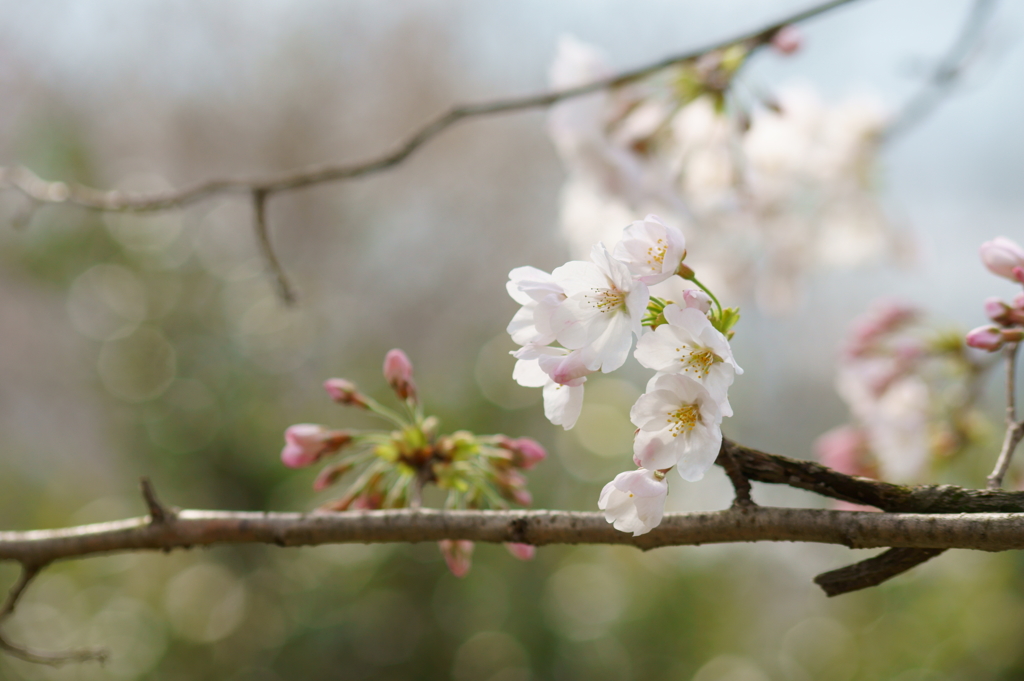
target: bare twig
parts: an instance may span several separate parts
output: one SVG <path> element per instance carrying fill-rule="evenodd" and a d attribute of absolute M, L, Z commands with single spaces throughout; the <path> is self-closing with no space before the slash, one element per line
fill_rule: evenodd
<path fill-rule="evenodd" d="M 296 301 L 296 296 L 288 278 L 278 259 L 271 243 L 265 211 L 268 191 L 258 189 L 252 191 L 255 230 L 260 251 L 266 266 L 274 278 L 279 296 L 287 305 L 294 305 Z"/>
<path fill-rule="evenodd" d="M 102 663 L 108 656 L 107 651 L 100 649 L 82 649 L 54 652 L 33 650 L 10 642 L 4 634 L 0 633 L 0 649 L 20 659 L 30 662 L 58 667 L 68 663 L 96 660 Z M 10 590 L 0 610 L 0 623 L 4 622 L 13 614 L 17 604 L 33 580 L 46 565 L 38 563 L 23 562 L 21 571 L 17 580 Z"/>
<path fill-rule="evenodd" d="M 176 514 L 176 510 L 163 505 L 160 501 L 151 482 L 148 477 L 140 477 L 140 486 L 143 497 L 149 511 L 152 524 L 159 524 L 174 521 Z"/>
<path fill-rule="evenodd" d="M 987 479 L 988 489 L 998 489 L 1002 486 L 1002 482 L 1012 460 L 1013 455 L 1024 434 L 1024 422 L 1017 421 L 1016 398 L 1016 386 L 1017 360 L 1019 343 L 1009 343 L 1004 349 L 1006 361 L 1006 414 L 1005 418 L 1006 430 L 1002 447 L 994 469 Z"/>
<path fill-rule="evenodd" d="M 223 193 L 262 193 L 266 195 L 303 188 L 313 185 L 361 177 L 388 169 L 404 161 L 422 146 L 456 123 L 466 119 L 549 107 L 562 101 L 621 86 L 729 45 L 746 42 L 754 48 L 764 44 L 782 27 L 807 20 L 853 1 L 849 0 L 832 0 L 785 17 L 767 26 L 664 58 L 653 63 L 584 85 L 562 90 L 454 107 L 425 124 L 391 151 L 362 162 L 313 165 L 265 176 L 215 179 L 165 191 L 151 192 L 126 192 L 115 190 L 103 190 L 62 182 L 47 182 L 23 167 L 0 169 L 0 188 L 13 189 L 42 204 L 68 204 L 101 211 L 132 212 L 148 212 L 180 207 Z"/>
<path fill-rule="evenodd" d="M 883 140 L 888 141 L 903 134 L 919 123 L 936 109 L 958 81 L 974 52 L 980 38 L 998 4 L 998 0 L 975 0 L 958 35 L 920 90 L 903 106 L 901 111 L 883 133 Z"/>
<path fill-rule="evenodd" d="M 887 580 L 899 575 L 944 552 L 945 549 L 892 548 L 879 555 L 843 568 L 820 574 L 814 578 L 814 582 L 820 586 L 829 597 L 840 595 L 854 591 L 876 586 Z"/>

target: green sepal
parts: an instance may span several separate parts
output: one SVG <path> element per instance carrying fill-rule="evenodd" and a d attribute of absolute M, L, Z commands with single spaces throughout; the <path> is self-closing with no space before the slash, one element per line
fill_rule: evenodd
<path fill-rule="evenodd" d="M 731 340 L 734 333 L 731 329 L 740 320 L 740 312 L 739 308 L 732 307 L 730 308 L 725 308 L 719 311 L 712 311 L 710 318 L 713 327 Z"/>

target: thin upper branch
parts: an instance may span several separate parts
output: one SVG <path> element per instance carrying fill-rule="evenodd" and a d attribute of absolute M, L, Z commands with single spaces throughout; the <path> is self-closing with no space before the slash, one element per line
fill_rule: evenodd
<path fill-rule="evenodd" d="M 465 119 L 549 107 L 561 101 L 623 85 L 729 45 L 746 42 L 753 48 L 766 43 L 783 26 L 804 21 L 854 0 L 832 0 L 782 18 L 769 25 L 674 55 L 620 74 L 568 89 L 455 107 L 429 121 L 390 151 L 362 162 L 316 164 L 283 172 L 261 176 L 214 179 L 159 192 L 129 192 L 97 189 L 73 183 L 47 182 L 24 167 L 0 168 L 0 188 L 15 189 L 39 204 L 68 204 L 101 211 L 142 212 L 181 207 L 223 193 L 271 194 L 368 175 L 388 169 L 404 161 L 422 146 L 456 123 Z"/>
<path fill-rule="evenodd" d="M 921 88 L 903 107 L 896 119 L 884 133 L 884 139 L 890 140 L 903 134 L 929 115 L 941 104 L 945 95 L 956 85 L 976 48 L 979 40 L 998 4 L 998 0 L 975 0 L 958 34 Z"/>

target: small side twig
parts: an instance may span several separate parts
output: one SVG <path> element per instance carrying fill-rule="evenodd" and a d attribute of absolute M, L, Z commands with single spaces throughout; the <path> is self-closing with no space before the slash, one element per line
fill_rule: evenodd
<path fill-rule="evenodd" d="M 260 251 L 266 266 L 274 278 L 278 295 L 286 305 L 293 305 L 296 301 L 296 296 L 293 288 L 277 257 L 270 240 L 269 229 L 266 217 L 266 204 L 268 196 L 268 191 L 263 189 L 256 189 L 252 192 L 254 216 L 254 226 Z"/>
<path fill-rule="evenodd" d="M 731 448 L 727 445 L 728 441 L 723 441 L 716 463 L 724 469 L 735 491 L 735 497 L 732 507 L 747 508 L 758 505 L 751 499 L 751 483 L 745 475 L 739 463 L 733 455 Z"/>
<path fill-rule="evenodd" d="M 823 573 L 815 577 L 813 581 L 823 589 L 828 597 L 832 597 L 876 586 L 917 566 L 944 552 L 945 549 L 891 548 L 875 557 L 838 569 Z"/>
<path fill-rule="evenodd" d="M 1024 437 L 1024 422 L 1017 421 L 1016 398 L 1016 385 L 1017 359 L 1019 343 L 1009 343 L 1004 350 L 1006 361 L 1006 432 L 1001 450 L 993 472 L 988 476 L 987 483 L 988 489 L 997 489 L 1001 488 L 1004 477 L 1012 460 L 1013 455 L 1018 445 Z"/>
<path fill-rule="evenodd" d="M 37 651 L 11 642 L 0 632 L 0 649 L 24 661 L 58 667 L 68 663 L 96 660 L 102 663 L 109 657 L 108 651 L 101 649 L 92 649 L 86 648 L 59 652 Z M 33 580 L 46 565 L 22 563 L 19 578 L 11 588 L 0 610 L 0 623 L 4 622 L 12 616 L 19 601 Z"/>
<path fill-rule="evenodd" d="M 162 524 L 170 522 L 176 518 L 177 510 L 173 508 L 165 506 L 159 499 L 151 482 L 148 477 L 144 476 L 140 478 L 140 486 L 143 498 L 147 504 L 152 524 Z"/>

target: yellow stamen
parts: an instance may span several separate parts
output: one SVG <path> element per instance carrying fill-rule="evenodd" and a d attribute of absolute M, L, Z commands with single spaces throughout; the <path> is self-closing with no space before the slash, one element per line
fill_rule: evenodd
<path fill-rule="evenodd" d="M 669 429 L 673 437 L 692 431 L 700 420 L 700 414 L 699 407 L 695 404 L 687 404 L 681 406 L 677 410 L 668 413 L 669 418 L 665 421 L 670 424 Z"/>

